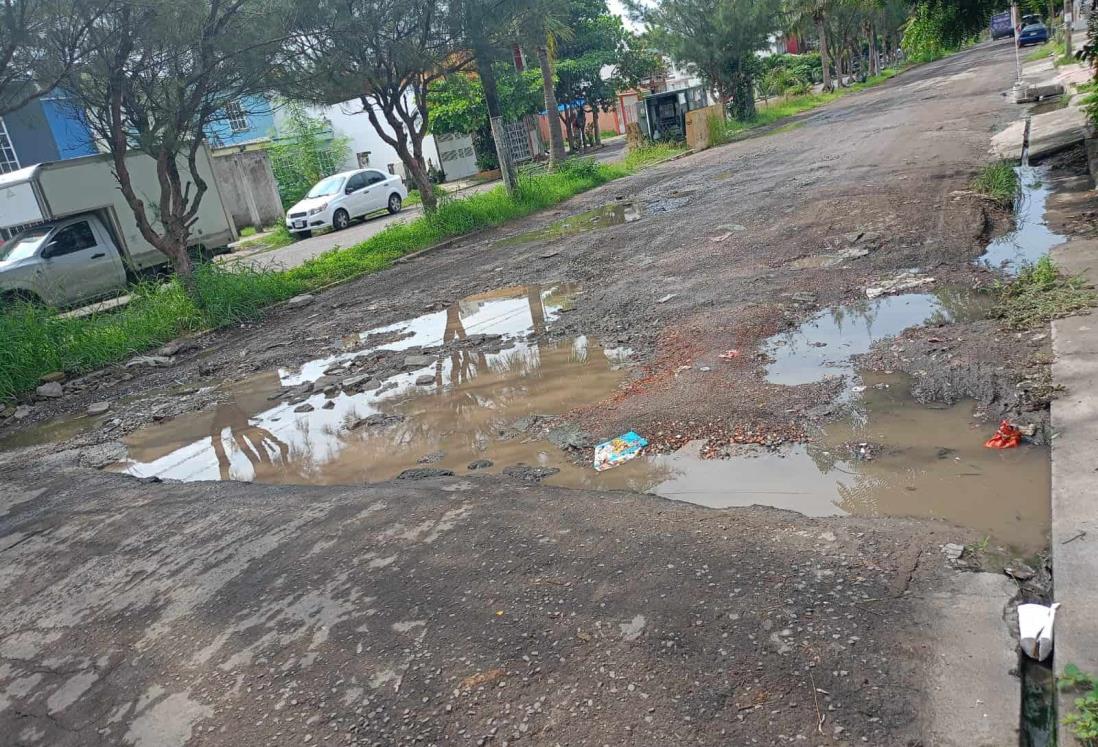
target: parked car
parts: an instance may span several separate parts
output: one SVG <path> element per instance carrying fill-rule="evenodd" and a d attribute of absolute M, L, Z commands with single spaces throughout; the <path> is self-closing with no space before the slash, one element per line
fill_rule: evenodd
<path fill-rule="evenodd" d="M 1014 30 L 1012 24 L 1010 11 L 998 13 L 992 16 L 990 22 L 990 34 L 992 40 L 997 40 L 1001 38 L 1013 36 Z"/>
<path fill-rule="evenodd" d="M 407 191 L 400 177 L 372 169 L 360 169 L 336 174 L 322 180 L 312 187 L 303 199 L 290 208 L 286 216 L 286 227 L 294 235 L 301 238 L 309 237 L 312 231 L 319 228 L 329 228 L 340 230 L 347 227 L 353 219 L 365 217 L 377 211 L 386 210 L 390 213 L 399 213 L 403 202 L 407 197 Z"/>
<path fill-rule="evenodd" d="M 15 234 L 0 246 L 0 304 L 21 300 L 39 302 L 58 307 L 67 307 L 124 293 L 131 280 L 164 271 L 169 258 L 145 240 L 113 177 L 113 162 L 109 156 L 97 155 L 39 164 L 0 175 L 0 227 Z M 197 153 L 196 168 L 208 186 L 191 228 L 192 255 L 205 258 L 222 252 L 237 237 L 213 173 L 208 150 L 204 147 Z M 153 157 L 133 152 L 125 158 L 135 192 L 154 197 L 160 192 L 157 164 Z M 186 166 L 181 164 L 180 171 L 186 175 Z"/>
<path fill-rule="evenodd" d="M 1019 33 L 1017 43 L 1020 48 L 1032 44 L 1042 44 L 1048 41 L 1049 37 L 1047 27 L 1042 23 L 1038 22 L 1024 25 Z"/>

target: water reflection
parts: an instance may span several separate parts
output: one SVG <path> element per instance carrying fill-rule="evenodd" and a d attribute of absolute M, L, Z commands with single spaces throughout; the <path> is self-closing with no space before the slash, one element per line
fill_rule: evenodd
<path fill-rule="evenodd" d="M 795 385 L 821 381 L 830 376 L 851 375 L 853 371 L 852 357 L 868 352 L 876 341 L 895 336 L 912 327 L 982 317 L 986 312 L 987 302 L 985 297 L 973 292 L 955 288 L 941 288 L 932 293 L 907 293 L 825 308 L 793 330 L 775 335 L 763 343 L 762 348 L 773 360 L 766 368 L 767 381 L 778 384 Z"/>
<path fill-rule="evenodd" d="M 1013 230 L 991 242 L 978 261 L 991 268 L 1002 268 L 1010 274 L 1016 274 L 1023 265 L 1033 264 L 1053 248 L 1065 241 L 1065 237 L 1050 230 L 1046 221 L 1047 201 L 1052 191 L 1048 184 L 1048 169 L 1042 167 L 1019 166 L 1014 169 L 1020 180 L 1021 192 L 1015 204 L 1015 226 Z"/>

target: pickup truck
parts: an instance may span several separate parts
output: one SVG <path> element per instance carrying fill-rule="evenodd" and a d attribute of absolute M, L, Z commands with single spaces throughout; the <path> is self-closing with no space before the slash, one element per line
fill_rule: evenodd
<path fill-rule="evenodd" d="M 0 228 L 14 235 L 0 246 L 0 304 L 20 299 L 60 308 L 70 307 L 121 294 L 134 279 L 164 270 L 169 258 L 142 238 L 134 216 L 116 184 L 108 156 L 90 156 L 63 161 L 39 164 L 0 176 Z M 235 229 L 215 182 L 208 152 L 204 147 L 198 160 L 200 174 L 208 185 L 192 230 L 193 252 L 207 256 L 215 254 L 236 238 Z M 158 203 L 159 187 L 154 159 L 136 152 L 126 157 L 135 189 L 148 203 Z"/>

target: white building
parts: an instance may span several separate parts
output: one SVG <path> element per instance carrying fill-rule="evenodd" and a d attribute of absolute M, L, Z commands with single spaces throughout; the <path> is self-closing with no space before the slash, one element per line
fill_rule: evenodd
<path fill-rule="evenodd" d="M 354 99 L 331 106 L 308 106 L 310 114 L 326 119 L 330 124 L 334 134 L 348 139 L 349 153 L 345 162 L 337 166 L 338 170 L 371 167 L 399 174 L 409 181 L 401 160 L 395 149 L 383 140 L 373 126 L 359 99 Z M 430 134 L 423 141 L 423 156 L 428 166 L 441 167 L 448 181 L 468 177 L 478 172 L 471 137 L 464 135 L 441 135 L 437 137 Z M 275 130 L 279 130 L 285 115 L 283 111 L 275 111 Z M 379 111 L 377 119 L 391 136 L 392 131 Z"/>

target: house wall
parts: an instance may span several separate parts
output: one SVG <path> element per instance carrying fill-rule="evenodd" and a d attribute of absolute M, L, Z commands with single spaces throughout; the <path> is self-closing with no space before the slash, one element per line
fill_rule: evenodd
<path fill-rule="evenodd" d="M 4 116 L 8 134 L 20 164 L 23 168 L 36 163 L 61 160 L 61 157 L 54 136 L 39 100 L 34 100 L 23 107 Z"/>
<path fill-rule="evenodd" d="M 236 152 L 214 152 L 212 159 L 213 172 L 222 197 L 238 232 L 248 226 L 260 228 L 278 223 L 283 219 L 283 211 L 269 157 L 265 149 Z"/>
<path fill-rule="evenodd" d="M 349 155 L 339 169 L 344 170 L 368 166 L 402 175 L 409 182 L 400 158 L 394 149 L 383 141 L 371 123 L 360 101 L 351 100 L 333 106 L 309 107 L 309 114 L 325 118 L 330 124 L 335 136 L 348 138 Z M 424 158 L 438 166 L 441 160 L 432 135 L 428 135 L 423 142 Z M 278 130 L 281 116 L 275 111 L 275 129 Z M 384 122 L 384 118 L 378 116 L 388 134 L 392 134 L 392 130 Z"/>
<path fill-rule="evenodd" d="M 94 137 L 82 111 L 62 93 L 54 93 L 40 100 L 43 113 L 49 125 L 60 159 L 75 158 L 99 153 Z"/>
<path fill-rule="evenodd" d="M 276 128 L 276 113 L 269 100 L 262 96 L 249 96 L 240 100 L 240 108 L 246 127 L 236 129 L 230 122 L 228 116 L 224 114 L 208 127 L 206 133 L 211 146 L 217 148 L 254 142 L 271 138 Z"/>

